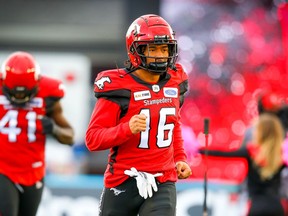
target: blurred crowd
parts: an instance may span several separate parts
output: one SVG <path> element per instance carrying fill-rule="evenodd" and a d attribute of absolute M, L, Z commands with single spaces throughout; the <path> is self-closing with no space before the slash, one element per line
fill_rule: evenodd
<path fill-rule="evenodd" d="M 204 145 L 203 124 L 203 119 L 208 116 L 211 121 L 209 145 L 214 148 L 223 149 L 236 149 L 240 147 L 244 133 L 253 118 L 258 115 L 257 106 L 257 100 L 262 90 L 273 91 L 283 93 L 287 92 L 287 49 L 287 34 L 288 30 L 287 19 L 287 5 L 280 1 L 224 1 L 182 1 L 178 7 L 173 7 L 173 2 L 168 0 L 161 11 L 175 29 L 179 44 L 179 60 L 189 73 L 190 90 L 182 110 L 182 120 L 183 124 L 193 129 L 193 135 L 183 136 L 187 140 L 194 140 L 193 136 L 195 136 L 200 145 Z M 214 167 L 210 173 L 211 177 L 233 180 L 242 181 L 245 175 L 246 170 L 242 160 L 234 159 L 224 165 L 219 160 L 208 163 Z M 203 177 L 203 164 L 199 158 L 193 158 L 190 164 L 194 167 L 193 178 Z M 190 143 L 190 148 L 194 148 L 194 142 Z M 228 169 L 233 171 L 224 171 Z"/>

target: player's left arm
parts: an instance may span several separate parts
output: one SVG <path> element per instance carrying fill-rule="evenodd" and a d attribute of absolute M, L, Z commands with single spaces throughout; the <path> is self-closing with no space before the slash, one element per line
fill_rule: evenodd
<path fill-rule="evenodd" d="M 63 109 L 61 105 L 61 100 L 65 94 L 65 90 L 63 83 L 59 80 L 44 76 L 43 76 L 41 80 L 42 89 L 43 89 L 45 104 L 45 115 L 38 117 L 41 121 L 42 127 L 42 134 L 49 134 L 55 137 L 57 141 L 63 144 L 72 145 L 74 142 L 74 131 L 68 121 L 64 116 Z"/>
<path fill-rule="evenodd" d="M 192 171 L 190 167 L 187 163 L 188 162 L 179 161 L 177 162 L 176 163 L 176 167 L 178 178 L 179 179 L 185 179 L 189 177 L 192 173 Z"/>
<path fill-rule="evenodd" d="M 187 158 L 183 145 L 183 141 L 180 122 L 180 112 L 179 110 L 178 117 L 178 121 L 174 129 L 174 143 L 173 141 L 174 149 L 174 159 L 178 177 L 180 179 L 184 179 L 189 177 L 192 173 L 191 169 L 188 163 L 187 162 Z M 177 72 L 179 76 L 180 81 L 179 82 L 179 90 L 180 88 L 179 95 L 180 108 L 183 105 L 184 101 L 184 95 L 188 90 L 188 77 L 186 73 L 184 72 L 183 68 L 180 64 L 176 64 Z"/>
<path fill-rule="evenodd" d="M 183 140 L 182 136 L 180 123 L 178 123 L 175 125 L 174 132 L 174 139 L 173 143 L 174 147 L 174 161 L 176 162 L 175 165 L 177 172 L 178 178 L 180 179 L 184 179 L 189 177 L 192 173 L 191 169 L 188 163 L 187 162 L 187 158 L 183 145 Z"/>
<path fill-rule="evenodd" d="M 63 113 L 63 109 L 59 100 L 54 103 L 51 111 L 46 118 L 50 118 L 50 129 L 46 128 L 47 129 L 51 131 L 47 131 L 47 133 L 51 133 L 60 143 L 65 144 L 72 145 L 74 142 L 74 131 L 68 121 L 65 117 Z M 43 126 L 43 130 L 45 130 L 45 126 Z M 42 124 L 45 125 L 45 123 Z M 46 127 L 48 126 L 47 124 Z"/>

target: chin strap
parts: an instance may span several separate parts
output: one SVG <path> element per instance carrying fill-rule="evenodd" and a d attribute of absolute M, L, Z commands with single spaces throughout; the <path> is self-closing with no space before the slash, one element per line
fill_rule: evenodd
<path fill-rule="evenodd" d="M 167 72 L 168 67 L 168 63 L 166 62 L 151 62 L 147 67 L 148 70 L 153 72 L 162 73 Z"/>

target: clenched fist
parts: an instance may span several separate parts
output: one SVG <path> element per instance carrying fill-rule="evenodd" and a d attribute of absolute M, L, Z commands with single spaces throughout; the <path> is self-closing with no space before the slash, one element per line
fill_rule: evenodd
<path fill-rule="evenodd" d="M 187 163 L 182 161 L 178 161 L 176 164 L 176 168 L 178 177 L 178 179 L 185 179 L 189 177 L 192 173 L 191 169 Z"/>
<path fill-rule="evenodd" d="M 140 115 L 136 115 L 132 116 L 129 122 L 129 126 L 132 133 L 135 134 L 140 133 L 138 132 L 145 131 L 146 129 L 146 119 L 147 117 L 143 114 L 138 114 Z"/>

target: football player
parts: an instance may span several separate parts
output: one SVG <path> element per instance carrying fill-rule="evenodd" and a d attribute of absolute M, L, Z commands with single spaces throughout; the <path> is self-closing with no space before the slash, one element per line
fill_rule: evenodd
<path fill-rule="evenodd" d="M 169 216 L 175 215 L 176 210 L 176 194 L 175 181 L 187 178 L 191 175 L 191 170 L 186 161 L 186 155 L 183 148 L 183 141 L 181 136 L 180 115 L 180 108 L 184 101 L 184 94 L 187 90 L 188 85 L 187 76 L 180 64 L 176 64 L 177 54 L 177 42 L 173 31 L 168 23 L 158 15 L 148 14 L 137 18 L 128 29 L 126 36 L 126 45 L 129 58 L 127 68 L 123 69 L 116 69 L 100 72 L 96 79 L 94 91 L 97 101 L 86 132 L 86 146 L 91 151 L 98 151 L 110 148 L 108 163 L 104 178 L 105 187 L 100 202 L 100 216 L 113 216 L 126 215 L 133 216 L 140 215 L 158 216 L 162 215 Z"/>
<path fill-rule="evenodd" d="M 19 51 L 11 54 L 2 65 L 1 71 L 0 94 L 0 177 L 0 216 L 15 216 L 26 215 L 35 216 L 40 202 L 44 184 L 43 180 L 45 173 L 45 143 L 46 135 L 50 134 L 56 138 L 60 143 L 73 145 L 74 131 L 64 116 L 60 100 L 64 95 L 63 84 L 58 80 L 40 74 L 40 68 L 32 55 L 26 52 Z"/>

